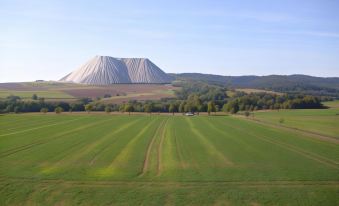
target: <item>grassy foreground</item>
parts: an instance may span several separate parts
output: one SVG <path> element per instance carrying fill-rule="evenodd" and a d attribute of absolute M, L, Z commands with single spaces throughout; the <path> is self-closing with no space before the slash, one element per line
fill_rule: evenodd
<path fill-rule="evenodd" d="M 175 116 L 163 116 L 91 115 L 52 115 L 27 114 L 23 115 L 0 115 L 0 205 L 175 205 L 339 205 L 339 145 L 335 143 L 286 130 L 267 126 L 250 121 L 228 116 L 197 116 L 193 117 Z"/>

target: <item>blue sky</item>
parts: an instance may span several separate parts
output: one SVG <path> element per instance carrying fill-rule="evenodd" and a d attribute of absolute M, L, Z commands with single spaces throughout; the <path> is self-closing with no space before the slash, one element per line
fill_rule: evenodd
<path fill-rule="evenodd" d="M 19 81 L 30 81 L 38 79 L 56 80 L 75 69 L 95 55 L 104 55 L 118 57 L 147 57 L 166 72 L 197 72 L 227 75 L 304 74 L 318 76 L 339 76 L 339 0 L 283 0 L 205 1 L 194 0 L 180 1 L 75 1 L 57 0 L 53 1 L 17 0 L 0 0 L 0 82 Z"/>

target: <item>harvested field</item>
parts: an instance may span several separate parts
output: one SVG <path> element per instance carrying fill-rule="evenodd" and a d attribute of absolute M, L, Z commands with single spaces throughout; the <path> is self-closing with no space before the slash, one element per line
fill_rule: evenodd
<path fill-rule="evenodd" d="M 107 86 L 98 86 L 78 84 L 51 82 L 31 82 L 29 83 L 0 83 L 0 98 L 5 98 L 10 95 L 14 95 L 19 96 L 24 99 L 31 99 L 32 95 L 36 94 L 40 97 L 44 97 L 48 101 L 52 101 L 60 99 L 67 101 L 74 101 L 80 98 L 88 97 L 91 98 L 96 98 L 98 97 L 103 98 L 107 94 L 113 97 L 102 100 L 108 103 L 120 103 L 131 100 L 157 100 L 168 97 L 174 97 L 174 90 L 179 89 L 170 85 L 158 84 L 114 84 Z"/>

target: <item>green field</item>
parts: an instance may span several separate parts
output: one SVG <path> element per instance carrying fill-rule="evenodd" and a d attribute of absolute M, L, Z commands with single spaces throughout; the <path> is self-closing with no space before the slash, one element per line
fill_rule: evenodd
<path fill-rule="evenodd" d="M 292 110 L 268 111 L 255 113 L 255 118 L 264 122 L 273 124 L 277 124 L 306 131 L 314 132 L 314 133 L 328 136 L 338 138 L 339 140 L 339 101 L 332 101 L 324 104 L 331 107 L 330 109 L 314 109 Z M 285 121 L 281 124 L 279 122 L 280 118 Z"/>
<path fill-rule="evenodd" d="M 49 115 L 37 114 L 24 114 L 20 115 L 0 115 L 0 205 L 184 205 L 339 205 L 339 144 L 292 131 L 281 129 L 230 116 L 197 116 L 193 117 L 157 115 L 137 115 L 75 114 Z"/>

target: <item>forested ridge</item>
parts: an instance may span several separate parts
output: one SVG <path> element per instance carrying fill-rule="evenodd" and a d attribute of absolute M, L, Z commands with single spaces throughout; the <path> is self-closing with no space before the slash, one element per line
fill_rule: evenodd
<path fill-rule="evenodd" d="M 324 96 L 339 97 L 339 77 L 328 77 L 330 78 L 308 76 L 306 75 L 279 75 L 257 76 L 227 76 L 207 74 L 195 73 L 182 73 L 180 74 L 170 74 L 175 78 L 180 81 L 197 81 L 204 82 L 208 84 L 223 86 L 230 88 L 253 88 L 269 90 L 280 92 L 299 94 L 306 94 L 311 95 Z"/>

